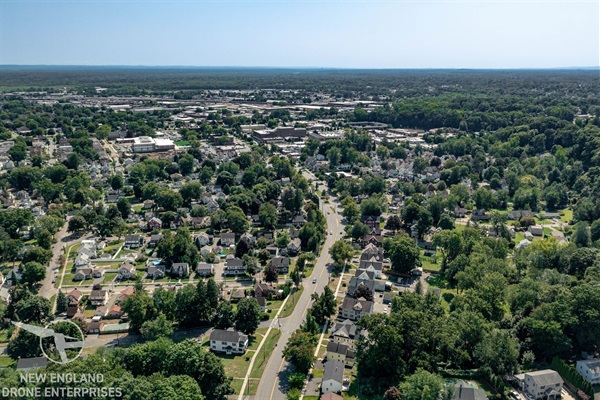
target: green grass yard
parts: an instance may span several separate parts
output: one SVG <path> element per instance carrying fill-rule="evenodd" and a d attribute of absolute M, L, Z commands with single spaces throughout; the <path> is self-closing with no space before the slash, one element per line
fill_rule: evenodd
<path fill-rule="evenodd" d="M 272 329 L 268 337 L 260 351 L 257 356 L 252 370 L 250 374 L 250 378 L 257 379 L 261 379 L 265 367 L 268 360 L 281 334 L 281 332 L 277 329 Z"/>
<path fill-rule="evenodd" d="M 292 298 L 288 299 L 288 300 L 285 306 L 280 315 L 280 318 L 284 318 L 289 317 L 292 313 L 302 293 L 303 289 L 302 287 L 289 296 Z"/>

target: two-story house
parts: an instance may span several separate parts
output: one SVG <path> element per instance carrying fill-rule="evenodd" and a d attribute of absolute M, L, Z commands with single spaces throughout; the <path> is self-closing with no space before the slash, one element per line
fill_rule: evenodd
<path fill-rule="evenodd" d="M 236 331 L 232 330 L 214 329 L 210 336 L 210 347 L 213 352 L 224 352 L 227 354 L 244 354 L 248 347 L 248 336 Z"/>
<path fill-rule="evenodd" d="M 556 371 L 547 369 L 516 375 L 515 376 L 519 381 L 522 390 L 527 393 L 536 400 L 540 399 L 549 400 L 554 400 L 560 397 L 564 381 Z"/>
<path fill-rule="evenodd" d="M 355 299 L 350 297 L 345 297 L 341 307 L 341 317 L 345 319 L 349 319 L 354 321 L 359 319 L 365 315 L 371 315 L 373 311 L 373 302 L 362 298 Z"/>
<path fill-rule="evenodd" d="M 576 369 L 579 374 L 588 382 L 593 385 L 600 385 L 600 359 L 592 359 L 588 360 L 583 360 L 577 361 L 576 365 Z"/>

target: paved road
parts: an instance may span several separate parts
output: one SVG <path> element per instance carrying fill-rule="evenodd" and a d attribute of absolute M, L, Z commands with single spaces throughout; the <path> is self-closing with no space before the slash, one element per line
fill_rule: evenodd
<path fill-rule="evenodd" d="M 327 233 L 326 240 L 320 255 L 317 260 L 311 276 L 303 280 L 304 290 L 291 316 L 281 320 L 281 336 L 267 363 L 257 390 L 255 399 L 266 400 L 285 400 L 287 389 L 282 383 L 287 381 L 286 376 L 289 372 L 288 364 L 283 358 L 282 352 L 292 333 L 299 328 L 303 321 L 306 312 L 312 303 L 311 297 L 313 293 L 321 294 L 329 279 L 329 272 L 326 265 L 332 261 L 328 252 L 331 246 L 343 236 L 342 232 L 344 227 L 341 222 L 342 216 L 332 210 L 331 206 L 337 204 L 331 200 L 338 200 L 332 197 L 329 203 L 321 203 L 323 212 L 327 221 Z M 302 172 L 309 181 L 316 178 L 308 172 Z M 319 185 L 319 192 L 327 187 Z M 312 284 L 312 278 L 317 278 L 316 284 Z M 330 230 L 334 234 L 329 234 Z"/>
<path fill-rule="evenodd" d="M 53 295 L 57 293 L 57 290 L 52 282 L 55 277 L 53 269 L 61 266 L 60 258 L 63 253 L 63 249 L 66 244 L 67 240 L 68 217 L 61 229 L 56 233 L 56 243 L 52 247 L 52 257 L 48 267 L 46 269 L 46 276 L 39 291 L 39 295 L 50 299 Z"/>

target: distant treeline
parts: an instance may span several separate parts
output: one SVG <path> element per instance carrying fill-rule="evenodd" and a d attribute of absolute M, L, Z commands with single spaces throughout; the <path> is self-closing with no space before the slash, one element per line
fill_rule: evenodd
<path fill-rule="evenodd" d="M 320 91 L 347 98 L 356 96 L 392 99 L 420 96 L 434 96 L 447 93 L 482 94 L 529 96 L 543 96 L 550 93 L 568 97 L 576 92 L 579 97 L 596 96 L 600 91 L 598 70 L 362 70 L 251 68 L 120 67 L 0 66 L 0 88 L 26 88 L 35 89 L 66 86 L 85 89 L 100 86 L 110 89 L 104 94 L 145 94 L 171 91 L 234 90 L 263 89 Z"/>

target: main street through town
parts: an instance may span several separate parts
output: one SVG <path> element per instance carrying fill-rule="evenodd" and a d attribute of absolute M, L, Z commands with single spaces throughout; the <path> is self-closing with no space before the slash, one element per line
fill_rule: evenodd
<path fill-rule="evenodd" d="M 284 385 L 286 381 L 285 377 L 289 372 L 288 364 L 283 358 L 283 350 L 292 333 L 299 328 L 304 320 L 306 312 L 312 303 L 311 297 L 313 293 L 321 294 L 328 283 L 330 277 L 327 265 L 332 261 L 328 251 L 334 243 L 343 237 L 344 227 L 341 220 L 342 216 L 336 212 L 337 198 L 331 198 L 329 203 L 321 202 L 321 209 L 327 221 L 326 239 L 319 256 L 316 260 L 312 275 L 304 279 L 302 283 L 304 290 L 297 303 L 293 312 L 290 317 L 280 320 L 281 326 L 281 336 L 275 348 L 268 361 L 258 387 L 255 398 L 263 400 L 285 400 L 287 389 Z M 317 178 L 304 170 L 303 176 L 311 182 Z M 324 185 L 319 184 L 318 191 L 327 190 Z M 316 284 L 311 283 L 316 277 Z"/>

